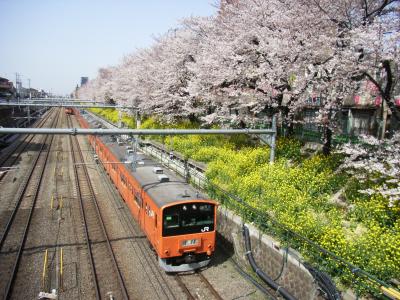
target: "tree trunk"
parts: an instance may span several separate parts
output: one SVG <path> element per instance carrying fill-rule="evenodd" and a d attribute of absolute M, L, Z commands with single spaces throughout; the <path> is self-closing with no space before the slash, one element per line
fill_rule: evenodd
<path fill-rule="evenodd" d="M 325 156 L 326 156 L 330 155 L 331 151 L 332 137 L 332 131 L 328 126 L 324 126 L 324 130 L 323 134 L 324 134 L 323 146 L 322 151 Z"/>

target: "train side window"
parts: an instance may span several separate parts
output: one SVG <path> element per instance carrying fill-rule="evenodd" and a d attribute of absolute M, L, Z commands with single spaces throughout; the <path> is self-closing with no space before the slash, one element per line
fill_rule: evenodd
<path fill-rule="evenodd" d="M 122 173 L 120 176 L 121 181 L 124 186 L 126 186 L 126 179 L 124 175 Z"/>
<path fill-rule="evenodd" d="M 134 199 L 140 208 L 142 205 L 142 200 L 140 195 L 139 194 L 135 194 L 134 197 Z"/>

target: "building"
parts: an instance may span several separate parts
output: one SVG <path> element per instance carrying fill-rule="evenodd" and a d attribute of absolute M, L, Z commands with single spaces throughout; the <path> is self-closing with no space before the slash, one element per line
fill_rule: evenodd
<path fill-rule="evenodd" d="M 0 98 L 2 98 L 9 99 L 14 97 L 15 93 L 15 89 L 12 82 L 5 78 L 0 77 Z"/>
<path fill-rule="evenodd" d="M 85 85 L 88 81 L 89 80 L 88 77 L 81 77 L 81 86 Z"/>
<path fill-rule="evenodd" d="M 380 95 L 378 90 L 372 82 L 368 81 L 361 82 L 359 90 L 354 94 L 345 98 L 341 110 L 332 112 L 332 115 L 336 122 L 336 126 L 334 130 L 334 134 L 346 136 L 370 135 L 378 137 L 382 137 L 391 132 L 397 131 L 400 127 L 392 112 Z M 324 100 L 317 96 L 313 96 L 308 99 L 304 108 L 297 118 L 302 121 L 297 126 L 297 134 L 306 139 L 314 140 L 318 140 L 322 133 L 322 129 L 321 125 L 316 119 L 320 108 L 324 106 Z M 395 93 L 393 100 L 396 107 L 400 110 L 400 86 L 396 86 Z"/>

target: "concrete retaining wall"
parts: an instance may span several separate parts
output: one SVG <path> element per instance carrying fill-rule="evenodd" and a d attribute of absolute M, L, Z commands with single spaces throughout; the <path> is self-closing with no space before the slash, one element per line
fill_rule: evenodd
<path fill-rule="evenodd" d="M 321 299 L 317 284 L 315 283 L 314 279 L 308 271 L 299 260 L 298 256 L 295 251 L 289 248 L 288 253 L 287 262 L 284 266 L 283 272 L 281 274 L 282 266 L 284 260 L 285 250 L 280 247 L 279 243 L 267 235 L 261 233 L 258 229 L 251 225 L 246 224 L 249 228 L 252 250 L 254 258 L 260 269 L 264 271 L 269 276 L 274 279 L 281 273 L 279 279 L 275 281 L 284 287 L 295 297 L 301 300 Z M 245 245 L 242 233 L 242 228 L 243 222 L 241 218 L 224 207 L 219 207 L 218 216 L 218 233 L 228 242 L 233 246 L 236 257 L 244 264 L 250 266 L 245 255 Z"/>

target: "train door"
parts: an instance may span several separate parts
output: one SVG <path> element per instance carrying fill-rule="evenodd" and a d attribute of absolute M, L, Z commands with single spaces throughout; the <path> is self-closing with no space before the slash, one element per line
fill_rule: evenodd
<path fill-rule="evenodd" d="M 155 220 L 156 216 L 155 212 L 147 202 L 144 203 L 144 227 L 147 235 L 153 246 L 155 245 L 155 230 L 156 232 L 155 224 Z"/>
<path fill-rule="evenodd" d="M 134 217 L 140 225 L 141 224 L 141 220 L 140 215 L 142 205 L 142 201 L 141 197 L 139 193 L 133 189 L 133 192 L 130 193 L 130 197 L 133 197 L 132 201 L 129 201 L 129 204 L 132 206 L 131 211 Z"/>

